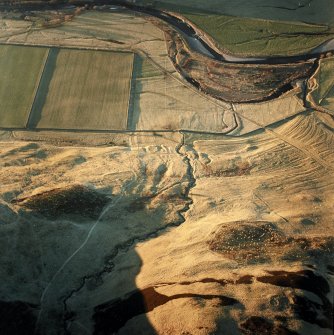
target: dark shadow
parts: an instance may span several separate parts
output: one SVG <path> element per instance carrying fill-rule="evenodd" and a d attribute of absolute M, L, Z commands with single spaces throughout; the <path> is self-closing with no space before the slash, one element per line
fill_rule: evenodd
<path fill-rule="evenodd" d="M 43 108 L 49 91 L 49 86 L 54 73 L 56 67 L 56 63 L 59 52 L 59 48 L 50 48 L 48 56 L 44 68 L 38 87 L 37 91 L 31 110 L 27 126 L 28 129 L 36 128 L 41 119 L 42 113 Z"/>
<path fill-rule="evenodd" d="M 82 184 L 54 189 L 28 197 L 11 200 L 17 212 L 8 206 L 0 204 L 0 243 L 5 250 L 0 257 L 2 268 L 0 279 L 0 335 L 96 334 L 110 334 L 121 329 L 131 318 L 141 315 L 139 328 L 144 330 L 144 335 L 155 335 L 155 330 L 144 315 L 166 301 L 152 288 L 142 292 L 137 289 L 135 281 L 143 263 L 135 250 L 137 241 L 146 241 L 164 232 L 167 227 L 179 225 L 185 220 L 180 216 L 176 216 L 176 221 L 162 222 L 168 208 L 163 204 L 152 210 L 148 210 L 146 204 L 153 198 L 147 198 L 136 192 L 115 199 L 110 189 L 101 189 L 87 188 Z M 88 241 L 84 251 L 75 256 L 74 262 L 65 267 L 52 283 L 41 303 L 39 299 L 46 286 L 45 273 L 49 281 L 68 257 L 81 246 L 89 230 L 109 206 L 107 218 L 103 218 Z M 127 278 L 122 284 L 127 288 L 122 293 L 109 289 L 108 283 L 120 280 L 120 273 Z M 92 293 L 100 293 L 100 298 L 94 303 L 86 302 L 86 297 Z M 73 307 L 73 301 L 79 296 L 84 305 Z M 126 254 L 126 263 L 117 261 L 116 256 Z M 39 295 L 30 294 L 30 287 L 38 290 Z M 99 265 L 95 271 L 91 264 L 95 262 Z M 114 229 L 118 227 L 117 235 L 113 236 Z M 137 229 L 142 225 L 147 225 L 146 229 Z M 123 188 L 130 188 L 131 182 Z M 83 315 L 81 308 L 87 310 Z M 145 222 L 136 223 L 144 218 Z M 21 300 L 21 296 L 26 297 L 25 301 Z M 188 205 L 188 199 L 182 199 Z M 107 287 L 101 287 L 105 281 Z M 77 234 L 83 235 L 78 239 Z M 115 200 L 117 205 L 112 206 Z M 123 297 L 115 300 L 118 296 Z"/>
<path fill-rule="evenodd" d="M 110 202 L 110 197 L 103 193 L 82 185 L 70 185 L 69 187 L 52 189 L 52 190 L 40 193 L 29 197 L 16 199 L 12 201 L 13 204 L 17 204 L 42 216 L 49 220 L 55 220 L 63 218 L 83 221 L 90 220 L 97 220 L 104 207 Z"/>
<path fill-rule="evenodd" d="M 3 335 L 34 335 L 36 319 L 34 315 L 34 311 L 37 306 L 32 304 L 21 301 L 0 301 L 0 333 Z"/>
<path fill-rule="evenodd" d="M 237 305 L 237 300 L 222 295 L 189 293 L 187 291 L 169 296 L 158 292 L 154 286 L 141 290 L 137 288 L 136 279 L 142 266 L 142 261 L 135 249 L 137 242 L 144 242 L 161 235 L 169 228 L 178 226 L 184 222 L 183 212 L 189 208 L 190 199 L 182 193 L 155 206 L 153 202 L 155 197 L 164 195 L 157 193 L 149 197 L 144 195 L 136 189 L 131 193 L 115 199 L 109 189 L 95 189 L 77 185 L 52 190 L 12 201 L 17 210 L 17 214 L 7 206 L 0 216 L 5 213 L 7 219 L 1 230 L 0 243 L 6 251 L 2 254 L 3 274 L 0 278 L 3 299 L 0 306 L 7 310 L 0 324 L 0 335 L 76 334 L 87 333 L 96 335 L 125 334 L 131 333 L 150 335 L 157 334 L 145 314 L 173 300 L 187 298 L 206 300 L 218 299 L 221 306 Z M 21 296 L 30 297 L 30 287 L 35 281 L 39 292 L 44 291 L 46 283 L 39 287 L 47 272 L 48 282 L 67 258 L 79 249 L 88 232 L 109 205 L 108 215 L 99 222 L 84 249 L 53 280 L 41 303 L 39 295 L 19 302 Z M 179 202 L 174 217 L 166 220 L 167 214 Z M 86 231 L 80 239 L 76 237 L 82 230 Z M 210 282 L 216 280 L 208 278 L 202 282 Z M 98 297 L 91 301 L 88 297 L 92 295 Z M 131 189 L 131 182 L 124 188 Z M 13 239 L 17 244 L 11 247 Z M 12 283 L 7 289 L 6 282 Z M 192 283 L 182 282 L 185 286 Z M 21 273 L 16 270 L 22 268 Z M 90 266 L 95 263 L 99 266 Z M 15 324 L 16 319 L 21 321 Z M 9 289 L 14 286 L 16 290 Z M 145 225 L 145 229 L 139 228 Z"/>
<path fill-rule="evenodd" d="M 82 334 L 103 335 L 118 334 L 155 335 L 156 331 L 147 317 L 147 313 L 173 300 L 188 298 L 207 301 L 216 298 L 220 307 L 233 305 L 237 308 L 244 308 L 236 299 L 223 295 L 188 292 L 187 285 L 193 285 L 193 281 L 184 281 L 159 283 L 184 286 L 182 293 L 167 295 L 159 292 L 154 285 L 140 289 L 136 286 L 136 279 L 143 264 L 135 248 L 137 243 L 147 241 L 164 233 L 166 229 L 181 225 L 184 221 L 182 214 L 189 206 L 189 199 L 183 194 L 175 194 L 175 198 L 163 201 L 156 209 L 150 201 L 155 197 L 146 197 L 134 190 L 121 197 L 114 207 L 109 208 L 108 215 L 96 228 L 83 252 L 79 253 L 71 264 L 55 279 L 41 304 L 38 299 L 46 284 L 45 277 L 49 280 L 68 256 L 78 249 L 86 235 L 76 238 L 86 225 L 95 223 L 82 221 L 81 212 L 85 208 L 96 219 L 94 208 L 101 212 L 106 205 L 104 195 L 113 193 L 108 189 L 88 189 L 76 186 L 64 189 L 62 195 L 58 189 L 22 199 L 17 200 L 17 213 L 4 203 L 0 207 L 0 244 L 3 249 L 0 257 L 1 265 L 0 288 L 0 335 L 17 335 Z M 220 285 L 243 285 L 252 284 L 255 279 L 263 284 L 292 289 L 293 301 L 288 305 L 296 319 L 305 321 L 325 329 L 333 329 L 333 304 L 327 296 L 330 292 L 330 285 L 327 279 L 312 269 L 292 272 L 284 271 L 267 271 L 266 275 L 255 277 L 248 275 L 240 277 L 238 281 L 213 278 L 203 278 L 195 283 L 216 283 Z M 275 334 L 296 335 L 298 334 L 270 320 L 265 320 L 254 314 L 239 326 L 243 334 Z M 176 210 L 179 215 L 166 222 L 167 212 L 181 201 L 183 206 Z M 52 218 L 73 214 L 65 219 L 48 220 L 49 213 L 45 213 L 41 208 L 54 208 L 57 203 L 57 211 L 53 209 Z M 310 292 L 319 298 L 318 302 L 309 299 L 302 291 Z M 41 310 L 40 323 L 36 327 L 38 315 Z M 20 203 L 34 204 L 32 206 L 21 206 Z M 116 200 L 111 195 L 109 204 Z M 131 181 L 125 187 L 130 190 Z M 75 208 L 70 211 L 70 202 Z M 146 229 L 137 229 L 144 224 Z M 333 271 L 333 267 L 329 266 L 328 271 Z M 93 262 L 98 266 L 90 267 Z M 71 239 L 64 240 L 67 235 Z M 31 294 L 36 290 L 39 294 Z"/>
<path fill-rule="evenodd" d="M 140 79 L 142 74 L 143 62 L 143 58 L 136 54 L 134 56 L 133 70 L 131 84 L 129 103 L 128 112 L 127 129 L 130 130 L 135 131 L 139 120 L 140 112 L 140 105 L 138 97 L 142 89 L 142 85 Z"/>
<path fill-rule="evenodd" d="M 165 304 L 173 300 L 185 298 L 196 298 L 206 300 L 220 299 L 220 306 L 229 306 L 239 303 L 236 299 L 231 298 L 221 295 L 209 295 L 190 293 L 177 294 L 169 296 L 160 293 L 155 290 L 155 287 L 149 287 L 142 290 L 136 290 L 130 293 L 122 299 L 115 299 L 95 307 L 95 312 L 93 316 L 95 326 L 94 331 L 94 335 L 104 335 L 117 333 L 129 320 L 137 316 L 145 314 L 152 311 L 156 308 Z M 147 334 L 155 334 L 152 332 L 148 333 L 146 328 L 142 330 Z"/>

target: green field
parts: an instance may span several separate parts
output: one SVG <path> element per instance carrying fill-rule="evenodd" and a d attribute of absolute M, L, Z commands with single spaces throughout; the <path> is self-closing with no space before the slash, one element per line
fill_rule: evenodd
<path fill-rule="evenodd" d="M 137 0 L 135 4 L 142 5 L 146 5 L 181 13 L 211 13 L 242 17 L 259 18 L 271 20 L 291 21 L 315 23 L 328 25 L 334 25 L 334 0 L 318 0 L 314 1 L 304 0 L 253 0 L 249 1 L 243 0 L 190 0 Z"/>
<path fill-rule="evenodd" d="M 0 127 L 13 128 L 21 128 L 25 127 L 28 119 L 30 110 L 34 99 L 35 94 L 48 52 L 47 48 L 2 45 L 0 47 Z"/>
<path fill-rule="evenodd" d="M 102 130 L 119 130 L 126 129 L 133 61 L 133 53 L 128 53 L 97 51 L 90 50 L 52 49 L 44 73 L 31 117 L 30 128 L 79 129 Z"/>
<path fill-rule="evenodd" d="M 186 17 L 214 39 L 219 47 L 228 53 L 238 56 L 284 56 L 302 54 L 308 52 L 322 43 L 334 37 L 334 0 L 305 1 L 301 0 L 254 0 L 250 1 L 240 0 L 206 0 L 186 0 L 182 1 L 174 0 L 136 0 L 138 4 L 178 13 Z"/>
<path fill-rule="evenodd" d="M 334 30 L 322 25 L 314 25 L 303 23 L 296 23 L 234 17 L 223 15 L 209 15 L 184 13 L 183 15 L 214 39 L 220 48 L 228 53 L 243 56 L 268 56 L 279 55 L 281 56 L 303 54 L 308 52 L 322 43 L 334 37 Z"/>

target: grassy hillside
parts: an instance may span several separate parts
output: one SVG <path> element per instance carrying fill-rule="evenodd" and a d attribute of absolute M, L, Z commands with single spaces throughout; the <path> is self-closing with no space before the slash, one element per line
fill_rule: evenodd
<path fill-rule="evenodd" d="M 318 70 L 310 81 L 310 95 L 308 96 L 316 105 L 332 114 L 334 113 L 334 80 L 333 76 L 334 66 L 334 58 L 324 59 L 320 61 L 320 65 Z"/>

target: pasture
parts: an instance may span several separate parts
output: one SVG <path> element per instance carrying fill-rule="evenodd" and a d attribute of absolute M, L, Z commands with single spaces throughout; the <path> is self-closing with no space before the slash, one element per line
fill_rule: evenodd
<path fill-rule="evenodd" d="M 134 77 L 135 82 L 133 111 L 129 121 L 129 130 L 162 130 L 166 131 L 182 129 L 200 131 L 209 131 L 218 132 L 222 131 L 222 126 L 224 118 L 229 114 L 225 109 L 229 105 L 222 103 L 217 105 L 205 96 L 178 80 L 176 76 L 167 75 L 153 63 L 149 60 L 144 58 L 136 57 L 136 63 Z"/>
<path fill-rule="evenodd" d="M 21 128 L 25 127 L 28 120 L 29 114 L 40 79 L 48 52 L 48 48 L 3 45 L 0 45 L 0 127 L 9 128 Z"/>

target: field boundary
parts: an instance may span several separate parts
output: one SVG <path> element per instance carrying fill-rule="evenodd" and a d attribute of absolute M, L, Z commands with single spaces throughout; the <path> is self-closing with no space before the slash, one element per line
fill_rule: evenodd
<path fill-rule="evenodd" d="M 134 100 L 133 91 L 135 88 L 135 82 L 134 78 L 135 66 L 136 55 L 134 52 L 130 52 L 132 53 L 131 73 L 131 77 L 129 81 L 129 86 L 128 90 L 129 94 L 127 106 L 126 121 L 126 123 L 125 128 L 128 129 L 129 125 L 129 118 L 133 112 L 134 104 Z"/>
<path fill-rule="evenodd" d="M 54 70 L 50 64 L 53 60 L 56 63 L 59 51 L 59 48 L 49 48 L 48 57 L 45 64 L 44 70 L 41 77 L 33 104 L 31 109 L 29 121 L 26 126 L 27 129 L 33 129 L 37 128 L 38 122 L 39 120 L 35 118 L 40 114 L 39 116 L 41 116 L 42 111 L 45 101 L 43 103 L 43 98 L 47 98 L 43 94 L 42 85 L 47 84 L 47 88 L 52 79 Z M 48 73 L 51 71 L 51 74 Z"/>
<path fill-rule="evenodd" d="M 25 123 L 26 129 L 30 129 L 29 126 L 30 121 L 31 123 L 31 119 L 33 112 L 34 107 L 38 93 L 42 80 L 44 73 L 46 69 L 48 60 L 50 55 L 51 48 L 47 48 L 47 52 L 44 58 L 44 61 L 42 66 L 41 67 L 37 83 L 34 90 L 32 100 L 30 104 L 30 110 L 29 112 Z"/>
<path fill-rule="evenodd" d="M 141 57 L 137 53 L 133 53 L 134 55 L 132 72 L 131 83 L 129 99 L 129 105 L 128 112 L 126 129 L 129 130 L 135 130 L 134 120 L 135 106 L 135 100 L 137 92 L 136 93 L 138 84 L 137 81 L 137 76 L 140 65 Z"/>
<path fill-rule="evenodd" d="M 111 129 L 105 130 L 83 129 L 78 129 L 56 128 L 36 128 L 32 129 L 22 128 L 8 128 L 0 127 L 0 131 L 10 131 L 8 132 L 22 131 L 34 133 L 43 132 L 56 132 L 79 133 L 87 133 L 108 134 L 108 133 L 112 134 L 147 133 L 178 133 L 183 132 L 181 133 L 200 134 L 207 134 L 222 135 L 226 136 L 228 134 L 221 132 L 214 132 L 198 130 L 182 129 L 183 128 L 177 129 L 154 129 L 148 130 L 150 129 L 138 130 L 109 130 Z"/>
<path fill-rule="evenodd" d="M 1 41 L 0 40 L 0 45 L 9 46 L 31 47 L 48 48 L 56 48 L 63 49 L 78 50 L 99 51 L 103 52 L 122 53 L 130 54 L 135 53 L 131 50 L 126 50 L 122 49 L 112 48 L 104 47 L 106 48 L 100 47 L 86 47 L 84 46 L 80 47 L 70 46 L 55 44 L 38 44 L 28 43 L 30 44 L 24 43 L 8 43 Z"/>
<path fill-rule="evenodd" d="M 31 101 L 28 107 L 26 107 L 30 109 L 28 113 L 26 118 L 25 123 L 26 128 L 28 128 L 28 126 L 34 103 L 38 92 L 43 74 L 45 70 L 46 64 L 49 57 L 50 50 L 51 49 L 47 48 L 47 51 L 44 57 L 43 62 L 40 69 L 34 90 L 33 94 L 32 95 Z"/>
<path fill-rule="evenodd" d="M 248 136 L 249 134 L 238 136 L 234 136 L 233 134 L 229 134 L 234 130 L 227 132 L 220 132 L 190 129 L 183 128 L 169 129 L 144 129 L 132 130 L 128 129 L 122 130 L 116 130 L 108 129 L 104 130 L 94 129 L 80 129 L 58 128 L 34 128 L 30 129 L 24 128 L 10 128 L 0 127 L 0 131 L 5 131 L 9 132 L 22 131 L 34 133 L 43 132 L 55 132 L 78 133 L 85 133 L 108 134 L 125 134 L 134 133 L 132 134 L 141 133 L 177 133 L 200 134 L 217 135 L 240 138 L 244 136 Z M 295 117 L 299 115 L 304 115 L 308 113 L 308 111 L 302 111 L 285 119 L 287 121 L 291 120 Z M 279 121 L 273 123 L 266 126 L 266 128 L 270 127 L 274 127 L 283 121 Z M 250 132 L 260 132 L 265 131 L 264 127 L 259 129 Z"/>

